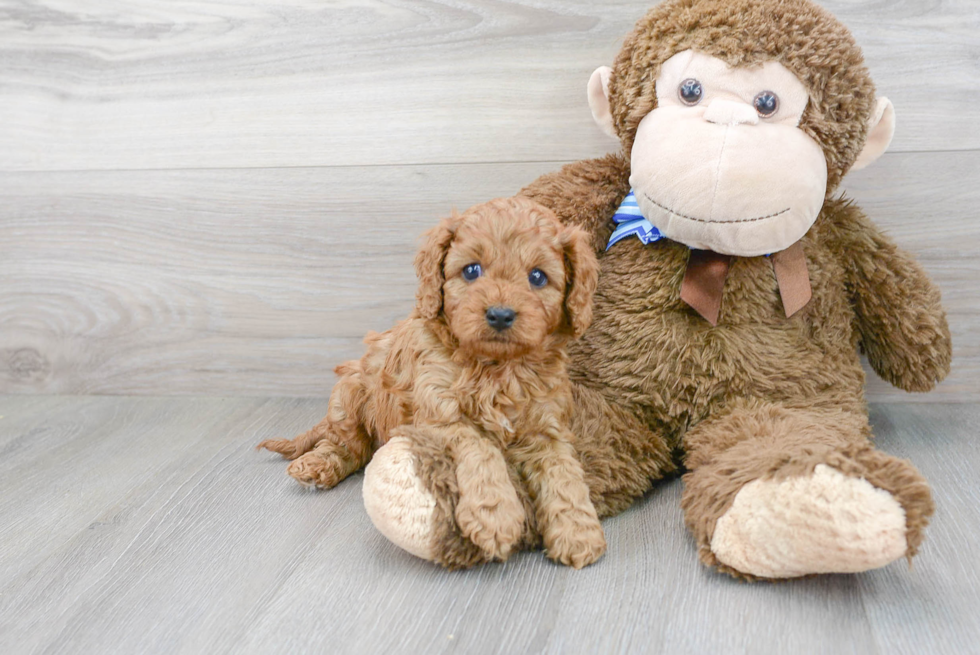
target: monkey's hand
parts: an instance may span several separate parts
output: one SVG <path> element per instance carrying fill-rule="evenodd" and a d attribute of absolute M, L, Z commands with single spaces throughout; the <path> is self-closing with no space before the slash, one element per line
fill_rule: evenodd
<path fill-rule="evenodd" d="M 851 220 L 842 222 L 849 237 L 847 251 L 841 253 L 847 268 L 847 283 L 857 315 L 857 326 L 862 346 L 872 367 L 883 379 L 906 391 L 929 391 L 949 373 L 952 353 L 951 338 L 945 313 L 941 305 L 939 289 L 931 282 L 924 270 L 909 253 L 903 251 L 884 235 L 855 206 L 849 206 L 841 213 Z"/>

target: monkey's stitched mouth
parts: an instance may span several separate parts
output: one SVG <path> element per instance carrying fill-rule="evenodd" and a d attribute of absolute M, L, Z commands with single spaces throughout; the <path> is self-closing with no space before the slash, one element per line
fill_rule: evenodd
<path fill-rule="evenodd" d="M 729 220 L 712 220 L 702 219 L 682 214 L 659 203 L 653 199 L 645 192 L 643 194 L 648 201 L 660 208 L 676 216 L 689 220 L 701 223 L 712 224 L 730 224 L 750 222 L 754 222 L 774 218 L 790 211 L 791 208 L 786 208 L 780 211 L 767 215 L 753 218 L 749 218 Z"/>

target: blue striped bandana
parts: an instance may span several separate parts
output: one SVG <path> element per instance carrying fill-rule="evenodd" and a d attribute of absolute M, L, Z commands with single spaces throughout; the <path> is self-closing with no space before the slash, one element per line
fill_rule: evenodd
<path fill-rule="evenodd" d="M 632 188 L 613 216 L 613 220 L 617 227 L 610 237 L 606 250 L 619 241 L 633 235 L 637 236 L 645 245 L 664 238 L 663 234 L 642 215 Z"/>

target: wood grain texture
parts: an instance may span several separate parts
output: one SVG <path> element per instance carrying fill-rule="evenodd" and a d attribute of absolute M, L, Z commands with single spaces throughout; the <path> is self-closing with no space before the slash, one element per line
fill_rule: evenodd
<path fill-rule="evenodd" d="M 410 263 L 417 234 L 450 209 L 511 193 L 562 162 L 602 154 L 615 147 L 592 124 L 583 89 L 591 69 L 611 60 L 626 32 L 653 0 L 598 4 L 583 0 L 461 1 L 353 0 L 325 3 L 308 0 L 201 0 L 80 3 L 58 0 L 0 3 L 0 286 L 0 393 L 327 395 L 335 363 L 360 355 L 360 338 L 369 329 L 385 329 L 409 310 L 415 289 Z M 880 87 L 898 106 L 899 129 L 892 153 L 848 182 L 859 201 L 906 246 L 917 252 L 943 288 L 956 339 L 955 371 L 939 392 L 946 399 L 980 398 L 980 358 L 976 212 L 980 174 L 980 5 L 975 1 L 838 0 L 824 3 L 855 31 Z M 909 398 L 871 376 L 868 389 L 873 400 Z"/>
<path fill-rule="evenodd" d="M 283 461 L 251 449 L 260 438 L 297 432 L 319 419 L 324 402 L 292 399 L 69 398 L 0 396 L 0 652 L 12 654 L 77 652 L 120 653 L 569 653 L 968 653 L 979 641 L 980 574 L 977 570 L 980 496 L 973 480 L 980 458 L 973 433 L 980 420 L 979 405 L 876 405 L 871 411 L 881 449 L 912 460 L 931 482 L 938 509 L 912 570 L 902 562 L 858 576 L 827 576 L 775 585 L 739 583 L 700 567 L 679 510 L 680 481 L 664 483 L 627 512 L 604 523 L 610 550 L 596 565 L 578 572 L 552 564 L 539 553 L 523 553 L 506 563 L 452 574 L 397 550 L 375 531 L 362 508 L 360 474 L 328 492 L 306 492 L 285 475 Z"/>
<path fill-rule="evenodd" d="M 322 417 L 325 402 L 287 397 L 328 395 L 335 363 L 359 355 L 364 332 L 388 327 L 409 310 L 416 285 L 410 265 L 418 234 L 451 209 L 510 193 L 563 162 L 600 155 L 615 146 L 593 126 L 583 90 L 593 68 L 610 62 L 626 33 L 654 0 L 597 3 L 586 0 L 184 0 L 162 3 L 145 0 L 0 0 L 0 393 L 28 394 L 0 397 L 0 652 L 7 653 L 358 653 L 799 652 L 962 653 L 980 644 L 976 532 L 980 531 L 975 427 L 980 421 L 980 266 L 977 262 L 980 157 L 980 5 L 974 0 L 829 0 L 823 3 L 853 29 L 881 92 L 896 103 L 900 126 L 890 155 L 847 180 L 850 194 L 904 246 L 914 251 L 943 289 L 955 341 L 954 372 L 935 394 L 910 397 L 870 378 L 870 398 L 973 401 L 958 405 L 878 405 L 871 409 L 880 447 L 914 461 L 932 482 L 938 511 L 913 570 L 899 563 L 865 575 L 824 577 L 778 585 L 742 585 L 702 569 L 682 524 L 679 482 L 666 483 L 606 526 L 610 549 L 597 565 L 576 573 L 528 552 L 503 565 L 450 574 L 396 550 L 374 530 L 361 507 L 359 475 L 328 493 L 303 492 L 285 476 L 283 462 L 251 450 L 259 439 L 303 431 Z M 245 395 L 257 398 L 60 397 L 53 394 Z"/>
<path fill-rule="evenodd" d="M 385 330 L 411 310 L 416 283 L 411 264 L 419 234 L 451 209 L 513 192 L 559 163 L 295 169 L 42 173 L 7 174 L 0 178 L 0 204 L 3 215 L 0 269 L 0 391 L 9 393 L 116 394 L 193 394 L 326 396 L 333 383 L 332 367 L 362 354 L 361 338 L 369 330 Z M 980 399 L 980 294 L 977 290 L 980 189 L 961 180 L 980 179 L 980 152 L 887 154 L 877 165 L 854 176 L 848 192 L 904 246 L 917 253 L 943 290 L 954 333 L 954 372 L 936 394 L 909 396 L 870 377 L 872 399 Z"/>
<path fill-rule="evenodd" d="M 592 70 L 611 62 L 623 38 L 654 0 L 609 3 L 586 0 L 457 1 L 357 0 L 324 3 L 317 0 L 185 0 L 163 4 L 151 0 L 80 3 L 69 0 L 6 1 L 0 5 L 0 170 L 104 170 L 313 166 L 573 160 L 603 154 L 610 143 L 592 123 L 584 92 Z M 980 6 L 973 0 L 828 0 L 822 3 L 853 30 L 881 91 L 895 102 L 900 120 L 895 152 L 980 149 Z"/>

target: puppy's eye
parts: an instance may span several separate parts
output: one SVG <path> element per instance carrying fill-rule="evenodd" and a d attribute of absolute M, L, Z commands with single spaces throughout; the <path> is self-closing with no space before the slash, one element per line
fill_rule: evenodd
<path fill-rule="evenodd" d="M 692 77 L 683 81 L 678 88 L 678 94 L 682 102 L 687 105 L 692 106 L 696 105 L 701 101 L 703 94 L 703 88 L 700 82 Z"/>
<path fill-rule="evenodd" d="M 541 288 L 547 285 L 548 281 L 547 275 L 539 269 L 535 268 L 530 273 L 528 278 L 531 285 L 536 288 Z"/>
<path fill-rule="evenodd" d="M 482 266 L 478 263 L 473 263 L 466 266 L 462 271 L 462 275 L 465 280 L 469 282 L 474 281 L 482 275 Z"/>

